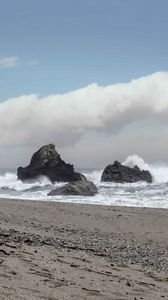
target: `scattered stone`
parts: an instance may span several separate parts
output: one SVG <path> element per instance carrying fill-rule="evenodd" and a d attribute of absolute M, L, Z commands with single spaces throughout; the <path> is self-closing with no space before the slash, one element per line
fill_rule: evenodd
<path fill-rule="evenodd" d="M 111 182 L 122 183 L 126 182 L 127 183 L 131 183 L 141 181 L 145 181 L 148 183 L 152 183 L 152 177 L 149 171 L 145 170 L 143 170 L 141 171 L 138 166 L 133 166 L 135 167 L 131 168 L 127 166 L 122 165 L 120 162 L 116 161 L 115 161 L 113 165 L 108 165 L 104 170 L 101 177 L 101 181 L 106 181 Z"/>
<path fill-rule="evenodd" d="M 78 268 L 79 266 L 79 265 L 72 263 L 69 265 L 74 268 Z"/>
<path fill-rule="evenodd" d="M 60 181 L 66 182 L 70 182 L 79 180 L 83 180 L 85 179 L 84 175 L 81 174 L 74 171 L 74 169 L 73 165 L 65 163 L 61 158 L 57 151 L 55 149 L 55 145 L 51 144 L 42 147 L 36 152 L 33 155 L 31 159 L 30 164 L 26 167 L 19 167 L 17 171 L 18 180 L 19 179 L 23 181 L 30 180 L 37 178 L 40 176 L 47 176 L 51 181 L 52 182 L 62 182 Z"/>
<path fill-rule="evenodd" d="M 126 283 L 127 286 L 131 287 L 131 284 L 128 280 Z"/>
<path fill-rule="evenodd" d="M 10 272 L 13 274 L 11 275 L 17 275 L 17 272 L 15 271 Z"/>
<path fill-rule="evenodd" d="M 71 195 L 88 196 L 93 196 L 98 192 L 97 189 L 97 188 L 94 183 L 90 182 L 85 180 L 86 181 L 79 181 L 73 182 L 66 184 L 63 186 L 53 190 L 47 194 L 49 195 L 47 196 L 62 195 Z"/>

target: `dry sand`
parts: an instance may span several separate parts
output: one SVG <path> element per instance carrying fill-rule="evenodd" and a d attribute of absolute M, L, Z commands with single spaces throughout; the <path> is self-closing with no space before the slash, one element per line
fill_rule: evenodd
<path fill-rule="evenodd" d="M 113 300 L 168 299 L 168 210 L 101 206 L 89 205 L 65 204 L 53 202 L 42 202 L 0 199 L 0 300 L 13 299 L 23 300 L 46 299 L 51 300 L 86 299 L 90 300 L 105 299 Z"/>

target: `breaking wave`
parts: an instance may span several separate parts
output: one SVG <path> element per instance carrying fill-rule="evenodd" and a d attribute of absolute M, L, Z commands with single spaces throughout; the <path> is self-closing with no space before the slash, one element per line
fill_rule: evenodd
<path fill-rule="evenodd" d="M 0 188 L 3 189 L 9 189 L 14 190 L 19 192 L 20 191 L 24 191 L 36 188 L 37 187 L 41 188 L 47 186 L 51 186 L 52 184 L 48 178 L 44 176 L 39 177 L 36 181 L 23 183 L 22 181 L 17 179 L 17 175 L 12 173 L 7 173 L 3 176 L 2 174 L 0 177 Z"/>
<path fill-rule="evenodd" d="M 16 173 L 8 172 L 0 175 L 0 198 L 30 199 L 34 200 L 57 201 L 66 202 L 83 203 L 105 205 L 110 205 L 152 207 L 168 208 L 168 166 L 164 164 L 147 164 L 139 155 L 133 155 L 127 157 L 123 164 L 132 167 L 136 165 L 142 170 L 149 170 L 153 177 L 153 184 L 148 184 L 143 182 L 120 184 L 115 183 L 101 182 L 101 175 L 103 170 L 88 170 L 82 173 L 86 176 L 88 180 L 92 181 L 97 185 L 99 193 L 93 197 L 61 196 L 48 197 L 47 193 L 53 189 L 63 184 L 64 183 L 57 183 L 53 184 L 49 179 L 44 176 L 42 176 L 32 182 L 28 182 L 24 183 L 17 179 Z"/>
<path fill-rule="evenodd" d="M 147 164 L 140 156 L 136 155 L 131 155 L 133 156 L 128 156 L 126 160 L 122 163 L 125 165 L 130 167 L 134 167 L 136 165 L 142 170 L 148 170 L 152 174 L 154 182 L 158 183 L 167 182 L 168 182 L 168 166 L 162 163 L 158 164 Z"/>

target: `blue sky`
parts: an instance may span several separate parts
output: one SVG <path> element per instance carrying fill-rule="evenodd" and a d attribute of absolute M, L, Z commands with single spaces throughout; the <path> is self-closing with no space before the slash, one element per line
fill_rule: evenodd
<path fill-rule="evenodd" d="M 167 36 L 168 28 L 168 0 L 162 0 L 41 0 L 0 0 L 0 100 L 2 101 L 9 98 L 25 94 L 38 93 L 42 96 L 54 93 L 61 93 L 83 87 L 95 82 L 101 85 L 106 85 L 121 82 L 127 82 L 132 79 L 158 71 L 168 71 L 168 40 Z M 13 60 L 13 65 L 5 65 L 5 58 Z"/>
<path fill-rule="evenodd" d="M 168 133 L 168 17 L 168 0 L 28 0 L 0 0 L 0 159 L 0 167 L 24 165 L 30 159 L 30 155 L 42 145 L 52 142 L 67 162 L 71 162 L 78 166 L 91 166 L 102 167 L 114 160 L 124 161 L 129 154 L 137 154 L 141 156 L 147 161 L 168 161 L 167 155 L 168 149 L 167 137 Z M 4 101 L 11 98 L 16 98 L 11 101 Z"/>

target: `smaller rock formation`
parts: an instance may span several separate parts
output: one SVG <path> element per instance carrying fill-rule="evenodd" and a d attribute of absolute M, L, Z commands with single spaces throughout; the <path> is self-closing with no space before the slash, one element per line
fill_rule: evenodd
<path fill-rule="evenodd" d="M 66 182 L 79 180 L 83 180 L 85 179 L 84 175 L 81 174 L 74 171 L 74 169 L 73 165 L 65 163 L 61 158 L 57 151 L 55 149 L 55 145 L 51 144 L 42 147 L 36 152 L 33 155 L 31 159 L 30 164 L 26 167 L 19 167 L 17 171 L 18 180 L 19 179 L 23 181 L 30 180 L 31 180 L 43 175 L 43 176 L 47 176 L 52 182 L 57 182 L 55 181 L 62 182 L 60 181 Z"/>
<path fill-rule="evenodd" d="M 147 183 L 151 183 L 152 181 L 152 177 L 149 171 L 145 170 L 143 170 L 141 171 L 138 166 L 133 166 L 135 167 L 131 168 L 127 166 L 122 165 L 120 162 L 116 161 L 115 161 L 113 165 L 108 165 L 104 170 L 101 177 L 101 181 L 113 182 L 120 183 L 131 183 L 141 181 L 146 181 Z"/>
<path fill-rule="evenodd" d="M 53 190 L 47 194 L 49 195 L 47 196 L 64 195 L 71 195 L 88 196 L 93 196 L 98 192 L 97 189 L 97 188 L 94 183 L 90 182 L 85 180 L 86 181 L 79 181 L 73 182 L 66 184 L 63 186 Z"/>

